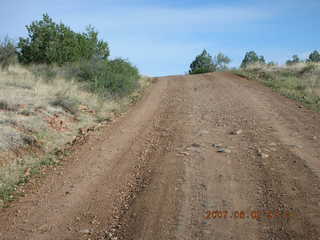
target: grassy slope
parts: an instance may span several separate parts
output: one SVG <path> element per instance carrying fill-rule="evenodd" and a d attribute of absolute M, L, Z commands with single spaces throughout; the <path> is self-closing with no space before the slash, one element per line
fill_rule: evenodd
<path fill-rule="evenodd" d="M 233 73 L 246 78 L 260 81 L 269 87 L 283 95 L 296 100 L 302 103 L 307 107 L 311 109 L 316 111 L 320 111 L 320 64 L 308 64 L 302 63 L 294 65 L 283 67 L 272 67 L 268 66 L 254 65 L 250 66 L 245 69 L 234 70 Z"/>
<path fill-rule="evenodd" d="M 17 184 L 24 184 L 31 175 L 39 173 L 41 166 L 58 164 L 51 153 L 55 150 L 61 148 L 68 142 L 72 141 L 78 133 L 80 128 L 85 128 L 93 126 L 102 121 L 113 118 L 115 114 L 126 110 L 129 104 L 138 99 L 143 89 L 149 84 L 149 78 L 140 78 L 140 88 L 129 96 L 121 99 L 116 100 L 111 98 L 103 100 L 95 95 L 84 90 L 79 83 L 56 78 L 48 81 L 35 76 L 25 69 L 18 66 L 10 68 L 8 72 L 0 72 L 0 207 L 6 202 L 12 200 L 12 193 L 16 188 Z"/>

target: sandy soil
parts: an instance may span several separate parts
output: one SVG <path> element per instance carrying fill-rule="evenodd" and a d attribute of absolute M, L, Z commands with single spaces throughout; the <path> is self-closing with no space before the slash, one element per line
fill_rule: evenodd
<path fill-rule="evenodd" d="M 215 73 L 193 76 L 173 76 L 154 79 L 154 83 L 141 102 L 109 126 L 92 134 L 85 144 L 77 147 L 72 155 L 63 160 L 63 165 L 50 172 L 47 176 L 30 182 L 25 189 L 26 195 L 0 211 L 0 239 L 66 239 L 130 239 L 134 240 L 181 239 L 310 239 L 320 240 L 320 114 L 306 109 L 296 102 L 281 96 L 258 83 L 241 78 L 228 73 Z"/>

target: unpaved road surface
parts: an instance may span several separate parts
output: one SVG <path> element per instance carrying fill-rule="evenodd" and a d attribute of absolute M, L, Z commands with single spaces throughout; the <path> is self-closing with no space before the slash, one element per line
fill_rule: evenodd
<path fill-rule="evenodd" d="M 0 240 L 21 239 L 25 240 L 52 239 L 119 239 L 145 240 L 244 239 L 320 239 L 320 114 L 308 110 L 293 101 L 281 96 L 258 83 L 241 78 L 228 73 L 215 73 L 192 76 L 177 76 L 157 78 L 142 100 L 127 113 L 103 129 L 92 134 L 85 145 L 76 147 L 75 152 L 66 158 L 60 166 L 46 176 L 27 185 L 26 195 L 0 211 Z"/>

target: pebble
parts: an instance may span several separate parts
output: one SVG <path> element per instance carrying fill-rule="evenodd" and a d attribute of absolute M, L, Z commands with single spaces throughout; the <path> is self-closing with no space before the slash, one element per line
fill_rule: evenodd
<path fill-rule="evenodd" d="M 212 144 L 213 147 L 217 148 L 221 147 L 221 144 Z"/>
<path fill-rule="evenodd" d="M 200 147 L 202 145 L 195 143 L 194 143 L 190 146 L 195 147 Z"/>
<path fill-rule="evenodd" d="M 313 136 L 312 138 L 313 140 L 317 140 L 317 136 Z"/>
<path fill-rule="evenodd" d="M 222 148 L 218 150 L 218 152 L 223 153 L 231 153 L 231 150 Z"/>
<path fill-rule="evenodd" d="M 90 230 L 88 229 L 84 229 L 79 231 L 80 233 L 89 234 L 90 232 Z"/>
<path fill-rule="evenodd" d="M 178 154 L 186 155 L 184 156 L 189 156 L 191 154 L 187 152 L 181 152 Z"/>
<path fill-rule="evenodd" d="M 209 134 L 209 131 L 205 130 L 203 130 L 199 132 L 200 137 L 202 135 Z"/>
<path fill-rule="evenodd" d="M 241 129 L 233 131 L 230 133 L 233 135 L 239 135 L 243 132 L 242 131 Z"/>
<path fill-rule="evenodd" d="M 258 154 L 261 158 L 265 159 L 269 157 L 269 155 L 264 153 L 258 153 Z"/>
<path fill-rule="evenodd" d="M 289 145 L 289 147 L 296 148 L 300 148 L 300 149 L 304 148 L 300 145 Z"/>

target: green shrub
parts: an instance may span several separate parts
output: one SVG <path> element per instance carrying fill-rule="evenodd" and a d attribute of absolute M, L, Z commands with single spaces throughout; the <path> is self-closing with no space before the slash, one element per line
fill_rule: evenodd
<path fill-rule="evenodd" d="M 83 61 L 76 63 L 68 64 L 61 68 L 57 74 L 69 79 L 72 78 L 85 84 L 83 85 L 88 87 L 87 89 L 104 97 L 111 95 L 122 96 L 129 94 L 138 87 L 138 81 L 140 77 L 138 69 L 126 60 L 120 58 L 112 60 L 106 60 L 92 59 L 88 61 Z"/>
<path fill-rule="evenodd" d="M 268 67 L 276 67 L 277 65 L 277 63 L 273 61 L 269 61 L 267 64 Z"/>
<path fill-rule="evenodd" d="M 320 62 L 320 54 L 319 52 L 315 50 L 315 51 L 312 52 L 309 56 L 307 60 L 307 62 L 312 62 L 317 63 L 315 62 Z"/>
<path fill-rule="evenodd" d="M 123 96 L 129 94 L 138 86 L 139 74 L 138 69 L 126 60 L 120 58 L 112 60 L 108 60 L 109 52 L 108 44 L 98 39 L 98 34 L 91 25 L 87 28 L 85 33 L 76 33 L 63 23 L 57 24 L 45 13 L 40 21 L 35 21 L 27 26 L 28 34 L 28 38 L 20 38 L 18 45 L 18 58 L 21 63 L 28 64 L 35 76 L 40 77 L 48 81 L 58 77 L 69 79 L 75 79 L 83 83 L 91 91 L 105 97 L 111 95 Z M 52 104 L 60 105 L 70 112 L 74 111 L 69 105 L 70 99 L 58 97 Z"/>
<path fill-rule="evenodd" d="M 300 57 L 299 59 L 298 55 L 294 55 L 293 54 L 292 59 L 286 61 L 286 65 L 293 65 L 301 62 Z"/>
<path fill-rule="evenodd" d="M 231 59 L 227 56 L 222 53 L 218 53 L 214 58 L 214 65 L 215 65 L 217 70 L 223 70 L 221 71 L 228 69 L 228 65 L 231 61 Z"/>
<path fill-rule="evenodd" d="M 113 93 L 115 93 L 121 95 L 125 95 L 130 93 L 135 89 L 138 87 L 138 81 L 140 77 L 139 73 L 137 68 L 133 66 L 126 60 L 119 58 L 108 62 L 107 65 L 105 78 L 102 83 L 103 87 Z"/>
<path fill-rule="evenodd" d="M 66 111 L 72 114 L 77 114 L 79 109 L 80 102 L 76 99 L 72 98 L 68 95 L 65 93 L 59 93 L 54 97 L 56 97 L 51 103 L 51 105 L 55 106 L 59 106 L 65 110 Z"/>
<path fill-rule="evenodd" d="M 195 60 L 191 63 L 190 67 L 189 74 L 198 74 L 212 72 L 216 71 L 216 66 L 213 62 L 213 61 L 212 57 L 208 54 L 206 50 L 203 50 L 203 51 L 200 55 L 196 56 Z"/>
<path fill-rule="evenodd" d="M 260 63 L 261 64 L 265 64 L 265 60 L 263 56 L 259 56 L 253 51 L 251 51 L 246 53 L 244 58 L 242 62 L 240 67 L 242 68 L 246 68 L 248 66 L 252 64 Z"/>
<path fill-rule="evenodd" d="M 29 67 L 29 68 L 34 75 L 38 78 L 41 78 L 47 81 L 48 82 L 52 80 L 58 76 L 58 72 L 59 72 L 58 68 L 52 65 L 42 64 L 36 64 L 38 65 L 33 65 Z"/>
<path fill-rule="evenodd" d="M 133 66 L 127 61 L 119 58 L 114 60 L 108 61 L 95 61 L 85 62 L 80 65 L 79 69 L 78 76 L 81 81 L 85 81 L 89 83 L 89 87 L 91 91 L 95 92 L 103 96 L 107 96 L 109 94 L 120 96 L 123 96 L 128 94 L 138 87 L 138 81 L 140 77 L 139 73 L 136 67 Z"/>
<path fill-rule="evenodd" d="M 41 77 L 49 82 L 53 79 L 59 77 L 67 79 L 72 79 L 84 83 L 81 85 L 90 91 L 98 94 L 103 97 L 107 97 L 111 95 L 122 97 L 129 94 L 137 88 L 139 84 L 138 81 L 140 77 L 138 69 L 126 60 L 120 58 L 112 60 L 103 60 L 95 58 L 90 60 L 84 60 L 80 62 L 66 64 L 62 67 L 51 65 L 33 65 L 29 67 L 36 77 Z"/>
<path fill-rule="evenodd" d="M 62 23 L 57 24 L 45 13 L 42 20 L 32 22 L 30 25 L 26 26 L 28 33 L 28 38 L 20 38 L 18 45 L 19 52 L 18 53 L 19 62 L 26 64 L 34 63 L 41 64 L 50 64 L 55 63 L 59 65 L 62 65 L 66 63 L 79 61 L 83 59 L 90 59 L 94 57 L 105 59 L 109 56 L 108 44 L 98 39 L 98 34 L 92 26 L 87 27 L 86 32 L 81 34 L 73 31 L 67 26 Z"/>
<path fill-rule="evenodd" d="M 316 71 L 316 66 L 314 64 L 310 63 L 309 63 L 301 69 L 299 73 L 302 75 L 308 73 L 312 73 L 315 69 Z"/>
<path fill-rule="evenodd" d="M 0 65 L 2 70 L 6 69 L 8 68 L 10 64 L 14 64 L 16 61 L 16 47 L 13 41 L 7 37 L 2 41 L 0 43 Z"/>

